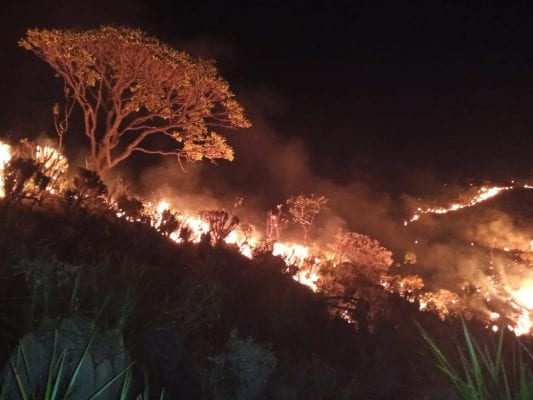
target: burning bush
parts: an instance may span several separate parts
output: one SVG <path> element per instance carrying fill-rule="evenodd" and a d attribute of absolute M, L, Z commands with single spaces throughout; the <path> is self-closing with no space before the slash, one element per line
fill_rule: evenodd
<path fill-rule="evenodd" d="M 68 166 L 66 159 L 52 147 L 46 146 L 40 146 L 27 140 L 23 140 L 13 147 L 2 145 L 3 151 L 10 153 L 4 155 L 4 160 L 0 169 L 2 176 L 0 183 L 3 187 L 0 191 L 0 197 L 4 197 L 7 204 L 28 200 L 32 202 L 41 204 L 51 194 L 56 194 L 63 190 L 66 182 L 65 176 Z"/>
<path fill-rule="evenodd" d="M 96 172 L 82 167 L 78 167 L 78 172 L 72 181 L 71 187 L 64 192 L 64 198 L 69 205 L 77 207 L 84 207 L 94 209 L 108 208 L 106 204 L 106 196 L 108 193 L 108 188 Z"/>
<path fill-rule="evenodd" d="M 209 226 L 209 233 L 214 244 L 217 245 L 221 244 L 228 236 L 238 225 L 240 221 L 238 217 L 234 215 L 230 215 L 227 211 L 223 210 L 209 210 L 201 213 L 201 216 L 208 222 Z"/>

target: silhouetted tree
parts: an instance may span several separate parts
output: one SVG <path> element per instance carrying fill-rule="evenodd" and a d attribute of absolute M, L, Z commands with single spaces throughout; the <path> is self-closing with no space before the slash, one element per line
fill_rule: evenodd
<path fill-rule="evenodd" d="M 180 225 L 176 215 L 169 210 L 164 210 L 161 215 L 161 220 L 159 224 L 158 229 L 164 236 L 170 236 L 173 232 L 177 231 Z"/>
<path fill-rule="evenodd" d="M 4 187 L 6 203 L 7 204 L 19 201 L 25 198 L 30 198 L 37 200 L 34 192 L 45 189 L 48 182 L 39 170 L 39 164 L 33 160 L 28 158 L 15 157 L 8 162 L 4 170 Z"/>
<path fill-rule="evenodd" d="M 210 210 L 202 213 L 203 218 L 204 218 L 208 221 L 210 228 L 209 232 L 214 243 L 214 244 L 218 244 L 222 243 L 227 236 L 236 228 L 239 223 L 239 219 L 237 216 L 233 215 L 230 216 L 228 212 L 224 210 Z"/>
<path fill-rule="evenodd" d="M 281 235 L 287 224 L 288 220 L 283 217 L 282 204 L 278 204 L 275 211 L 272 210 L 267 213 L 266 226 L 266 233 L 267 241 L 272 243 L 279 240 Z"/>
<path fill-rule="evenodd" d="M 143 220 L 147 219 L 147 217 L 144 202 L 138 198 L 133 196 L 129 196 L 125 194 L 122 194 L 117 197 L 116 204 L 117 208 L 122 212 L 124 216 L 130 220 L 137 221 Z"/>
<path fill-rule="evenodd" d="M 96 208 L 100 208 L 103 204 L 104 197 L 109 193 L 107 187 L 96 172 L 82 167 L 78 167 L 78 173 L 74 178 L 72 187 L 66 190 L 63 195 L 68 204 L 75 206 L 86 206 Z M 106 205 L 106 210 L 109 210 Z"/>

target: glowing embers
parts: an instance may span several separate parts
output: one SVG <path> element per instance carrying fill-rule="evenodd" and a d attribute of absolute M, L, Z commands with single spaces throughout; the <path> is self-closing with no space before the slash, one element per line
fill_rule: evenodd
<path fill-rule="evenodd" d="M 461 298 L 455 293 L 445 289 L 441 289 L 435 292 L 427 292 L 423 294 L 418 298 L 419 304 L 419 309 L 422 311 L 433 311 L 437 313 L 442 320 L 443 320 L 456 310 Z"/>

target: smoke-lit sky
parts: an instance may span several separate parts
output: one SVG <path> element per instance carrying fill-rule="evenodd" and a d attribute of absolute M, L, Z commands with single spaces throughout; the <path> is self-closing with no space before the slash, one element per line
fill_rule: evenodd
<path fill-rule="evenodd" d="M 48 67 L 34 56 L 17 47 L 16 43 L 27 27 L 66 27 L 83 28 L 112 23 L 139 27 L 169 43 L 198 55 L 216 57 L 223 74 L 247 108 L 256 128 L 232 134 L 231 139 L 237 150 L 247 150 L 244 158 L 269 157 L 276 163 L 277 152 L 283 153 L 279 168 L 299 168 L 298 163 L 287 165 L 293 151 L 304 160 L 311 172 L 338 182 L 369 181 L 391 192 L 411 191 L 421 193 L 431 178 L 448 180 L 469 178 L 492 179 L 516 175 L 529 176 L 533 121 L 532 7 L 520 2 L 498 7 L 482 2 L 427 1 L 423 2 L 382 2 L 324 1 L 320 6 L 303 1 L 251 1 L 239 4 L 231 1 L 192 2 L 145 0 L 118 1 L 8 0 L 1 3 L 1 91 L 0 132 L 12 131 L 16 135 L 50 131 L 50 104 L 57 100 L 59 84 Z M 267 144 L 274 153 L 255 152 L 250 146 Z M 235 172 L 230 179 L 246 182 L 249 177 Z M 215 174 L 226 174 L 233 167 L 224 165 Z"/>

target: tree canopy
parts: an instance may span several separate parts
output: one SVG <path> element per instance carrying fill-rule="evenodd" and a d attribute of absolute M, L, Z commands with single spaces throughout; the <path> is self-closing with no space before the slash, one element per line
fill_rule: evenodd
<path fill-rule="evenodd" d="M 175 155 L 179 160 L 196 161 L 204 158 L 233 160 L 233 150 L 224 137 L 212 131 L 213 128 L 237 128 L 250 126 L 239 103 L 235 100 L 227 82 L 220 77 L 213 61 L 195 58 L 182 51 L 178 51 L 137 29 L 104 26 L 97 29 L 83 31 L 63 30 L 29 29 L 18 45 L 31 51 L 48 63 L 64 81 L 64 91 L 66 102 L 63 118 L 67 121 L 74 106 L 79 105 L 84 119 L 85 132 L 90 144 L 89 162 L 98 173 L 112 168 L 136 151 L 150 154 Z M 169 138 L 169 147 L 154 144 L 150 138 L 156 136 Z M 54 106 L 54 117 L 60 111 Z M 58 129 L 62 142 L 63 129 Z"/>

